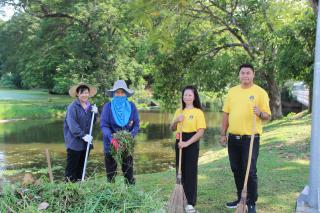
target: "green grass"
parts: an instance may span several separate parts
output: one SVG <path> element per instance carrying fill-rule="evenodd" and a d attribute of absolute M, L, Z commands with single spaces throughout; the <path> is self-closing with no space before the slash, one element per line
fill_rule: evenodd
<path fill-rule="evenodd" d="M 259 199 L 257 203 L 257 209 L 259 213 L 287 213 L 294 212 L 296 198 L 308 181 L 309 163 L 310 128 L 311 119 L 309 114 L 303 113 L 271 122 L 265 125 L 264 131 L 261 141 L 260 153 L 258 161 L 259 193 Z M 129 199 L 126 195 L 128 189 L 134 196 L 140 193 L 146 197 L 140 204 L 145 207 L 132 208 L 127 212 L 152 212 L 151 208 L 157 208 L 168 200 L 175 183 L 175 170 L 164 172 L 137 176 L 137 185 L 129 189 L 115 186 L 106 186 L 104 180 L 93 180 L 86 186 L 74 184 L 44 184 L 40 190 L 31 187 L 30 191 L 37 195 L 27 199 L 17 195 L 18 185 L 13 185 L 2 191 L 0 199 L 1 211 L 7 209 L 7 205 L 17 208 L 16 212 L 35 212 L 40 201 L 37 197 L 39 196 L 53 205 L 57 204 L 55 208 L 61 208 L 61 204 L 70 189 L 64 187 L 71 187 L 77 197 L 68 205 L 59 210 L 52 209 L 48 212 L 61 211 L 65 208 L 76 209 L 83 213 L 84 208 L 80 208 L 80 206 L 99 212 L 111 205 L 111 210 L 106 212 L 119 212 L 119 208 L 123 213 Z M 217 146 L 206 152 L 199 160 L 198 185 L 198 200 L 196 208 L 202 213 L 207 212 L 231 212 L 224 207 L 225 202 L 235 199 L 235 188 L 226 150 L 227 149 Z M 46 92 L 37 91 L 28 91 L 25 95 L 24 91 L 9 90 L 17 94 L 18 99 L 7 99 L 4 90 L 0 90 L 0 106 L 0 119 L 25 118 L 58 116 L 65 111 L 64 107 L 72 100 L 66 96 L 49 96 Z M 109 202 L 107 196 L 111 196 L 109 192 L 102 190 L 114 187 L 112 193 L 119 196 L 117 202 L 122 203 L 116 206 Z M 61 196 L 54 198 L 51 191 L 56 188 Z M 85 203 L 84 198 L 90 196 L 89 203 Z M 29 97 L 30 92 L 34 95 L 35 99 Z M 99 190 L 93 192 L 91 189 Z M 59 110 L 60 106 L 64 110 Z M 6 206 L 2 202 L 7 202 Z M 41 191 L 41 195 L 37 194 Z"/>
<path fill-rule="evenodd" d="M 157 191 L 149 192 L 147 193 L 138 189 L 133 186 L 128 187 L 120 180 L 113 184 L 106 182 L 105 178 L 99 178 L 95 179 L 90 179 L 81 183 L 49 183 L 46 181 L 38 184 L 22 186 L 24 185 L 9 185 L 5 184 L 0 195 L 0 212 L 43 212 L 38 209 L 39 205 L 44 202 L 48 203 L 49 205 L 45 212 L 101 212 L 109 213 L 128 212 L 154 212 L 162 207 L 163 203 L 157 198 Z"/>
<path fill-rule="evenodd" d="M 136 186 L 127 188 L 123 183 L 123 179 L 118 176 L 116 184 L 107 184 L 104 178 L 93 178 L 83 184 L 44 183 L 39 185 L 23 186 L 15 185 L 5 185 L 0 196 L 0 210 L 4 212 L 10 208 L 12 212 L 37 212 L 37 208 L 40 203 L 45 201 L 50 204 L 48 212 L 58 212 L 62 211 L 71 212 L 154 212 L 164 206 L 172 192 L 175 184 L 175 170 L 160 173 L 136 175 L 137 182 Z M 263 213 L 287 213 L 294 212 L 295 202 L 300 192 L 307 183 L 309 167 L 308 157 L 310 128 L 311 119 L 309 114 L 303 113 L 299 115 L 272 122 L 266 125 L 262 138 L 258 163 L 259 191 L 259 199 L 257 203 L 258 212 Z M 224 202 L 235 199 L 235 188 L 226 149 L 218 146 L 205 152 L 199 160 L 198 187 L 198 200 L 196 208 L 202 213 L 221 212 L 234 212 L 224 207 Z M 22 196 L 20 191 L 28 189 Z"/>
<path fill-rule="evenodd" d="M 295 202 L 299 194 L 307 183 L 308 179 L 308 155 L 310 135 L 310 115 L 303 114 L 302 117 L 297 117 L 285 118 L 281 120 L 272 122 L 265 126 L 265 131 L 262 138 L 258 163 L 259 193 L 259 198 L 257 204 L 257 210 L 261 213 L 268 213 L 273 212 L 278 213 L 289 213 L 294 212 Z M 235 199 L 235 188 L 232 174 L 230 168 L 226 149 L 220 148 L 216 148 L 207 152 L 199 159 L 198 186 L 198 195 L 197 208 L 201 213 L 206 212 L 234 212 L 223 207 L 226 201 L 230 201 Z M 161 173 L 144 175 L 137 176 L 138 187 L 147 191 L 157 188 L 161 189 L 159 194 L 163 201 L 167 201 L 174 187 L 175 175 L 175 170 Z"/>
<path fill-rule="evenodd" d="M 52 95 L 47 92 L 38 90 L 20 90 L 0 89 L 0 106 L 1 104 L 0 113 L 0 119 L 23 119 L 46 118 L 63 117 L 67 106 L 72 100 L 69 96 L 61 95 Z"/>

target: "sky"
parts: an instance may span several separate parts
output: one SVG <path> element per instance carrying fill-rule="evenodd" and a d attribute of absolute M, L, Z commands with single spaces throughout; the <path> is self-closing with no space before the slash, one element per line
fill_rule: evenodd
<path fill-rule="evenodd" d="M 14 10 L 12 6 L 3 6 L 5 7 L 0 7 L 0 19 L 1 19 L 5 21 L 9 20 L 13 15 L 14 14 Z"/>

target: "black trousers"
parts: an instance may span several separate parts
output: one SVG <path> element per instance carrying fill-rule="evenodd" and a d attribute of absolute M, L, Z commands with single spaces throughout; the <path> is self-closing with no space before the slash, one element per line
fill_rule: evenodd
<path fill-rule="evenodd" d="M 228 148 L 229 158 L 231 169 L 234 175 L 234 178 L 237 190 L 238 199 L 240 199 L 245 177 L 248 159 L 250 142 L 250 136 L 244 136 L 240 137 L 235 135 L 229 134 L 228 143 Z M 248 192 L 248 197 L 247 203 L 251 204 L 255 204 L 257 200 L 258 196 L 258 183 L 257 170 L 256 166 L 259 153 L 259 148 L 260 138 L 257 134 L 254 138 L 251 165 L 249 175 L 247 188 Z"/>
<path fill-rule="evenodd" d="M 182 182 L 185 194 L 189 205 L 193 205 L 194 206 L 196 205 L 197 197 L 197 178 L 198 168 L 199 146 L 199 142 L 197 141 L 189 146 L 182 149 L 181 169 L 182 173 Z M 179 149 L 177 143 L 178 145 L 179 140 L 177 138 L 175 147 L 176 155 L 176 170 L 178 173 L 179 157 Z M 182 141 L 186 141 L 192 137 L 195 133 L 195 132 L 191 133 L 183 133 L 182 136 Z"/>
<path fill-rule="evenodd" d="M 122 171 L 125 178 L 126 183 L 130 185 L 134 185 L 135 184 L 135 180 L 133 174 L 133 159 L 131 155 L 123 155 Z M 114 179 L 117 174 L 117 163 L 110 153 L 105 153 L 105 165 L 107 178 L 109 182 L 114 182 Z"/>
<path fill-rule="evenodd" d="M 82 151 L 74 151 L 76 150 L 67 149 L 67 163 L 65 171 L 65 181 L 70 181 L 72 182 L 81 181 L 84 164 L 86 152 L 86 150 Z"/>

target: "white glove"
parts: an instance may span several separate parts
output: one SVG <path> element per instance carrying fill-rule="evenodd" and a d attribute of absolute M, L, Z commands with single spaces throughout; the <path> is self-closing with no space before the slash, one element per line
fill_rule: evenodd
<path fill-rule="evenodd" d="M 98 109 L 96 105 L 92 105 L 91 113 L 92 112 L 96 114 L 98 113 Z"/>
<path fill-rule="evenodd" d="M 92 144 L 93 137 L 90 135 L 87 134 L 83 137 L 81 138 L 86 142 L 90 144 Z"/>

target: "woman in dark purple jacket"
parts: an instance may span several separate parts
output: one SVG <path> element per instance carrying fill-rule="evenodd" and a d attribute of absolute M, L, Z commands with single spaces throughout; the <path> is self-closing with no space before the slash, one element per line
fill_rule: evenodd
<path fill-rule="evenodd" d="M 77 97 L 68 107 L 64 123 L 64 134 L 65 144 L 67 151 L 67 163 L 65 173 L 65 180 L 74 182 L 81 180 L 84 164 L 87 144 L 92 142 L 92 137 L 89 133 L 91 124 L 92 112 L 98 113 L 98 110 L 96 106 L 92 106 L 89 101 L 88 102 L 89 97 L 93 97 L 97 92 L 96 88 L 83 83 L 81 83 L 70 88 L 69 93 L 71 97 Z"/>
<path fill-rule="evenodd" d="M 133 95 L 134 92 L 127 87 L 126 83 L 122 80 L 117 80 L 114 84 L 112 89 L 107 91 L 107 94 L 112 97 L 112 101 L 105 104 L 103 110 L 101 114 L 100 125 L 103 135 L 104 148 L 105 158 L 105 165 L 107 176 L 108 182 L 113 182 L 116 175 L 117 168 L 117 164 L 114 158 L 111 156 L 109 147 L 112 139 L 112 134 L 118 131 L 122 130 L 126 130 L 131 133 L 133 139 L 137 134 L 139 130 L 140 126 L 139 114 L 134 103 L 128 101 L 127 98 Z M 122 170 L 127 184 L 134 184 L 135 180 L 133 174 L 133 159 L 131 155 L 126 155 L 123 157 Z"/>

